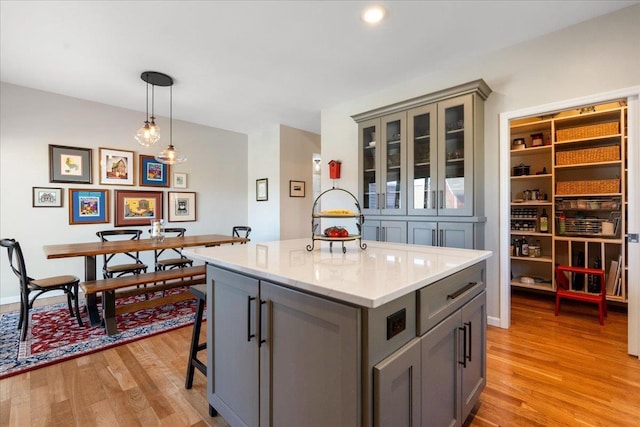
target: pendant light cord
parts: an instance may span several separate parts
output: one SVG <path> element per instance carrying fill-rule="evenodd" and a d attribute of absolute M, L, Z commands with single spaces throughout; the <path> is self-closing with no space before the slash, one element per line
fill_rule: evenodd
<path fill-rule="evenodd" d="M 147 81 L 146 88 L 146 121 L 148 124 L 149 118 L 149 114 L 148 110 L 149 110 L 148 106 L 149 102 L 149 93 L 148 88 L 149 84 Z"/>
<path fill-rule="evenodd" d="M 172 102 L 173 104 L 172 97 L 172 90 L 173 86 L 170 86 L 170 146 L 172 146 Z"/>

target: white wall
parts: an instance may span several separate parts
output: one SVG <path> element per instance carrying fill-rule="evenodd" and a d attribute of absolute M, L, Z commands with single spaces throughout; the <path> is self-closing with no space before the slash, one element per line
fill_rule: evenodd
<path fill-rule="evenodd" d="M 311 212 L 314 199 L 313 194 L 313 153 L 320 153 L 320 135 L 281 125 L 280 130 L 280 190 L 281 194 L 280 215 L 280 239 L 311 238 Z M 289 180 L 305 181 L 305 197 L 303 198 L 289 196 Z"/>
<path fill-rule="evenodd" d="M 268 129 L 249 135 L 248 172 L 247 192 L 249 208 L 248 225 L 252 227 L 251 240 L 258 242 L 278 240 L 280 235 L 279 211 L 280 201 L 280 159 L 279 155 L 280 145 L 280 125 L 275 125 Z M 256 179 L 268 178 L 268 201 L 256 201 Z"/>
<path fill-rule="evenodd" d="M 342 160 L 342 178 L 339 186 L 357 194 L 358 174 L 357 125 L 349 116 L 483 77 L 493 90 L 485 105 L 485 213 L 487 217 L 485 232 L 485 248 L 494 252 L 494 256 L 488 261 L 488 315 L 494 318 L 499 318 L 499 227 L 509 227 L 508 218 L 499 218 L 499 145 L 498 121 L 500 113 L 640 84 L 640 50 L 636 47 L 640 36 L 640 4 L 581 24 L 465 63 L 454 64 L 429 75 L 391 87 L 382 87 L 378 92 L 322 111 L 322 158 Z M 323 178 L 323 189 L 331 188 L 332 184 L 325 174 Z"/>
<path fill-rule="evenodd" d="M 158 123 L 165 135 L 155 148 L 144 148 L 137 143 L 133 136 L 144 120 L 144 113 L 109 106 L 8 84 L 2 82 L 0 97 L 0 237 L 18 239 L 24 249 L 29 274 L 34 277 L 73 274 L 83 278 L 83 258 L 45 260 L 42 245 L 93 241 L 98 240 L 94 232 L 113 227 L 113 189 L 136 189 L 159 190 L 152 187 L 99 185 L 98 147 L 102 147 L 135 151 L 137 160 L 137 154 L 154 155 L 168 144 L 169 119 L 160 116 Z M 178 150 L 184 152 L 188 159 L 186 163 L 176 166 L 171 171 L 188 173 L 188 188 L 184 190 L 163 188 L 166 207 L 169 191 L 188 191 L 197 193 L 197 222 L 173 223 L 186 228 L 188 234 L 218 233 L 229 234 L 233 225 L 247 222 L 247 135 L 181 121 L 173 120 L 173 142 Z M 49 183 L 48 144 L 93 148 L 93 184 L 69 184 Z M 69 225 L 67 188 L 110 188 L 112 207 L 110 224 Z M 60 208 L 32 208 L 32 186 L 59 187 L 64 189 L 64 206 Z M 18 280 L 9 270 L 6 253 L 4 249 L 0 255 L 0 304 L 18 301 Z M 153 256 L 145 252 L 143 260 L 152 266 Z M 139 227 L 146 234 L 148 227 Z"/>

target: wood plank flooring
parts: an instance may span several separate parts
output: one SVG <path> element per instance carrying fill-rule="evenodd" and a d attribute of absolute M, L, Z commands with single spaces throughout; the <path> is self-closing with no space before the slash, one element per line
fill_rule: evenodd
<path fill-rule="evenodd" d="M 640 426 L 640 360 L 626 354 L 627 315 L 622 311 L 612 309 L 603 327 L 599 326 L 595 306 L 570 301 L 564 303 L 559 317 L 553 316 L 553 301 L 547 297 L 514 294 L 512 301 L 512 327 L 508 330 L 490 327 L 488 331 L 487 386 L 465 427 L 512 426 Z M 191 328 L 187 327 L 19 375 L 0 381 L 0 426 L 208 426 L 223 427 L 227 425 L 221 417 L 209 418 L 205 394 L 206 384 L 203 376 L 196 371 L 192 390 L 183 389 Z"/>

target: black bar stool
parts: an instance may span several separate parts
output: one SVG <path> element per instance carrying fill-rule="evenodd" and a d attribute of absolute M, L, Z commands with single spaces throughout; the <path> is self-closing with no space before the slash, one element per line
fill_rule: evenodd
<path fill-rule="evenodd" d="M 207 374 L 207 366 L 197 358 L 198 352 L 207 349 L 207 342 L 199 343 L 199 339 L 206 299 L 206 285 L 191 285 L 189 291 L 197 297 L 197 308 L 195 317 L 187 371 L 185 383 L 185 389 L 192 389 L 194 373 L 196 367 L 206 378 Z M 209 404 L 209 415 L 213 417 L 213 416 L 217 415 L 217 411 Z"/>

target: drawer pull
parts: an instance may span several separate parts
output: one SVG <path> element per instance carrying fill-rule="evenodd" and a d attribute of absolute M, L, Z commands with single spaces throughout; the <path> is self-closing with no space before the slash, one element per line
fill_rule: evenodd
<path fill-rule="evenodd" d="M 460 289 L 452 294 L 447 295 L 447 300 L 450 300 L 455 299 L 464 293 L 478 284 L 477 282 L 469 282 L 466 286 Z"/>

